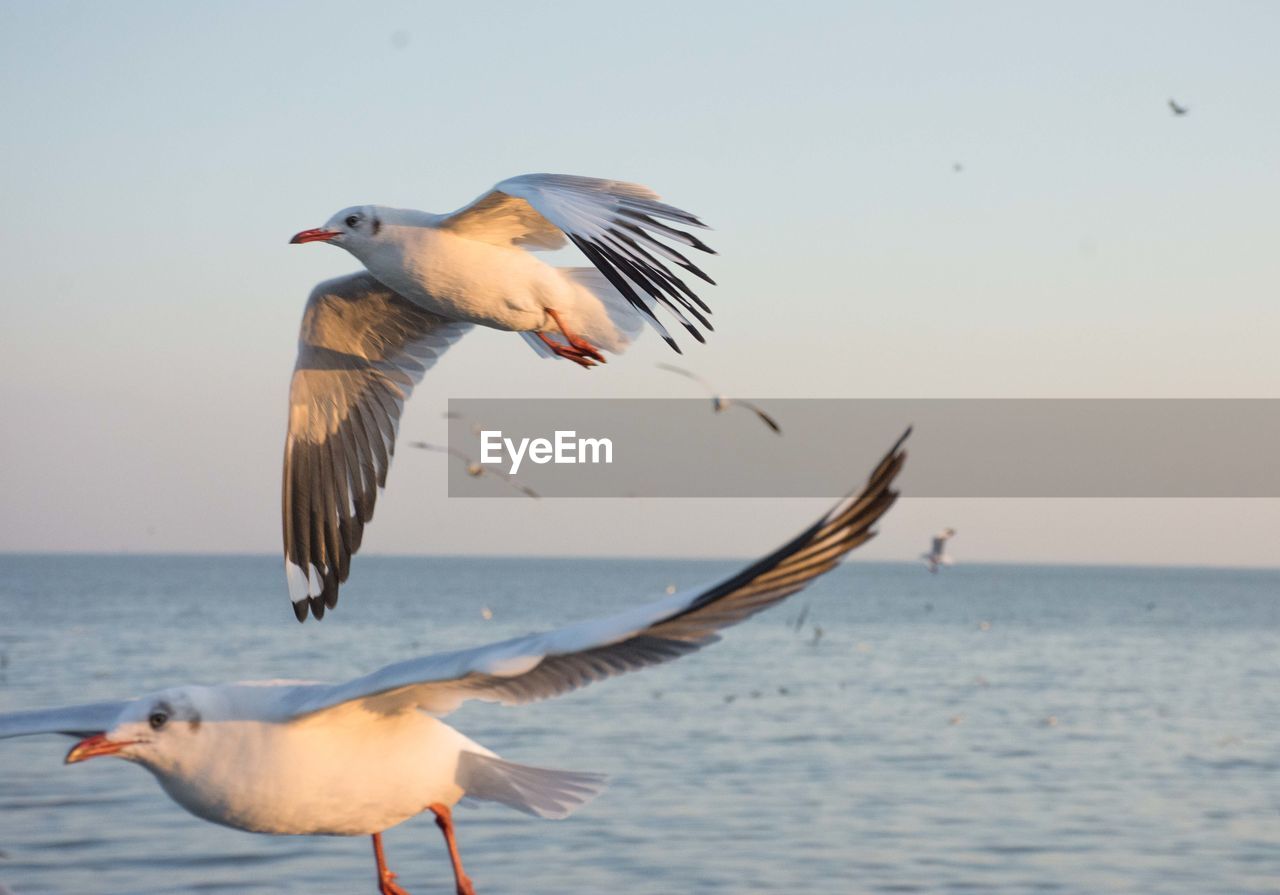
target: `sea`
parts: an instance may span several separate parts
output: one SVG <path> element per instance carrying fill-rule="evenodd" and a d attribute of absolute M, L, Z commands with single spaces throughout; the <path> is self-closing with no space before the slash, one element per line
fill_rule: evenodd
<path fill-rule="evenodd" d="M 512 761 L 608 773 L 611 788 L 566 821 L 538 820 L 492 805 L 456 811 L 460 851 L 479 895 L 965 893 L 1280 893 L 1280 570 L 958 565 L 931 576 L 921 565 L 851 562 L 695 655 L 522 708 L 470 702 L 448 722 Z M 175 684 L 273 678 L 342 680 L 412 656 L 476 645 L 611 612 L 725 575 L 740 563 L 702 561 L 359 557 L 337 610 L 320 623 L 296 624 L 284 595 L 280 562 L 272 557 L 0 555 L 0 711 L 124 697 Z M 0 740 L 0 884 L 16 895 L 122 893 L 374 893 L 376 888 L 369 838 L 268 837 L 210 825 L 176 807 L 142 768 L 112 759 L 63 766 L 69 739 L 51 736 Z M 443 840 L 428 814 L 387 832 L 388 861 L 412 894 L 454 892 Z"/>

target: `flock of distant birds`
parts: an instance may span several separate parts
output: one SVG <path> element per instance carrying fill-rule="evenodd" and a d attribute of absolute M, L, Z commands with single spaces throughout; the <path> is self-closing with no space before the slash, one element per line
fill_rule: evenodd
<path fill-rule="evenodd" d="M 541 496 L 514 474 L 489 469 L 465 451 L 452 446 L 423 441 L 410 441 L 410 447 L 449 455 L 462 463 L 468 475 L 477 478 L 487 475 L 504 483 L 525 496 L 536 499 Z M 720 392 L 704 378 L 688 370 L 662 362 L 656 366 L 699 382 L 712 396 L 713 413 L 721 413 L 734 405 L 753 413 L 772 433 L 782 435 L 782 429 L 779 423 L 755 402 L 731 398 Z M 954 565 L 954 559 L 947 551 L 947 542 L 956 535 L 956 529 L 948 527 L 935 534 L 930 542 L 930 549 L 919 556 L 931 573 L 935 574 L 943 567 Z M 467 422 L 472 434 L 478 437 L 484 428 L 482 424 L 468 419 L 457 412 L 451 411 L 444 414 L 445 418 Z M 821 632 L 815 635 L 820 640 Z"/>

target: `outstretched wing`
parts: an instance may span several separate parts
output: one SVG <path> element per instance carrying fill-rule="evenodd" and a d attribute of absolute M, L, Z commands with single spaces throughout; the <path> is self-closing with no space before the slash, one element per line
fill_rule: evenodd
<path fill-rule="evenodd" d="M 758 405 L 753 402 L 738 399 L 734 401 L 754 413 L 764 424 L 776 434 L 782 434 L 782 429 L 775 419 L 767 413 Z"/>
<path fill-rule="evenodd" d="M 401 662 L 345 684 L 301 686 L 286 695 L 285 715 L 296 717 L 352 703 L 372 712 L 388 714 L 414 709 L 445 715 L 469 698 L 515 704 L 551 697 L 606 678 L 677 658 L 718 640 L 718 630 L 740 622 L 786 598 L 838 564 L 843 555 L 874 536 L 873 526 L 897 499 L 892 484 L 905 460 L 901 438 L 872 473 L 866 485 L 790 542 L 722 582 L 691 593 L 683 593 L 606 618 L 473 649 Z"/>
<path fill-rule="evenodd" d="M 696 382 L 703 386 L 706 391 L 713 396 L 717 395 L 717 390 L 710 382 L 699 375 L 689 370 L 675 365 L 664 363 L 657 363 L 656 367 L 676 374 Z"/>
<path fill-rule="evenodd" d="M 111 729 L 129 702 L 117 701 L 0 714 L 0 738 L 42 734 L 59 734 L 81 738 L 104 732 Z"/>
<path fill-rule="evenodd" d="M 681 351 L 655 314 L 656 306 L 664 306 L 700 343 L 706 340 L 690 317 L 709 332 L 714 328 L 707 319 L 710 309 L 667 265 L 672 263 L 714 286 L 714 281 L 685 255 L 658 238 L 714 254 L 698 237 L 664 222 L 699 228 L 706 226 L 694 215 L 659 201 L 658 194 L 638 184 L 567 175 L 529 174 L 505 180 L 471 204 L 442 218 L 438 226 L 467 238 L 502 245 L 522 246 L 533 249 L 562 247 L 566 235 L 653 326 L 677 352 Z"/>
<path fill-rule="evenodd" d="M 385 485 L 403 404 L 425 372 L 472 325 L 443 318 L 423 310 L 362 272 L 322 283 L 311 294 L 302 321 L 297 362 L 291 383 L 289 421 L 284 460 L 282 506 L 286 571 L 295 615 L 304 622 L 310 610 L 318 619 L 336 604 L 340 583 L 347 579 L 351 557 L 359 549 L 364 527 L 372 518 L 378 490 Z"/>

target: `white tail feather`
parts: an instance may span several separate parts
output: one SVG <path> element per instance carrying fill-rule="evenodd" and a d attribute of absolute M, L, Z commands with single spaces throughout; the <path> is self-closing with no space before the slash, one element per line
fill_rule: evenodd
<path fill-rule="evenodd" d="M 594 267 L 581 267 L 577 268 L 562 268 L 562 274 L 600 299 L 610 320 L 626 342 L 633 341 L 642 331 L 644 324 L 641 314 L 637 310 L 613 285 L 604 274 Z"/>
<path fill-rule="evenodd" d="M 606 776 L 598 774 L 546 769 L 512 763 L 493 756 L 464 751 L 459 758 L 456 781 L 465 791 L 467 798 L 498 802 L 525 813 L 544 818 L 562 819 L 606 789 Z"/>

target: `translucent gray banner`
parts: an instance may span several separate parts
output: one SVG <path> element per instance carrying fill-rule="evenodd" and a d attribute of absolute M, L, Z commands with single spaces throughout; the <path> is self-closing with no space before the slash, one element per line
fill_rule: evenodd
<path fill-rule="evenodd" d="M 710 400 L 529 400 L 451 399 L 449 447 L 467 459 L 449 463 L 449 495 L 459 497 L 687 497 L 835 497 L 851 491 L 908 425 L 913 427 L 902 493 L 919 497 L 1280 497 L 1280 399 L 1146 400 L 985 399 L 763 400 L 753 403 L 764 415 L 739 402 L 717 410 Z M 772 431 L 765 418 L 776 421 L 782 432 Z"/>

